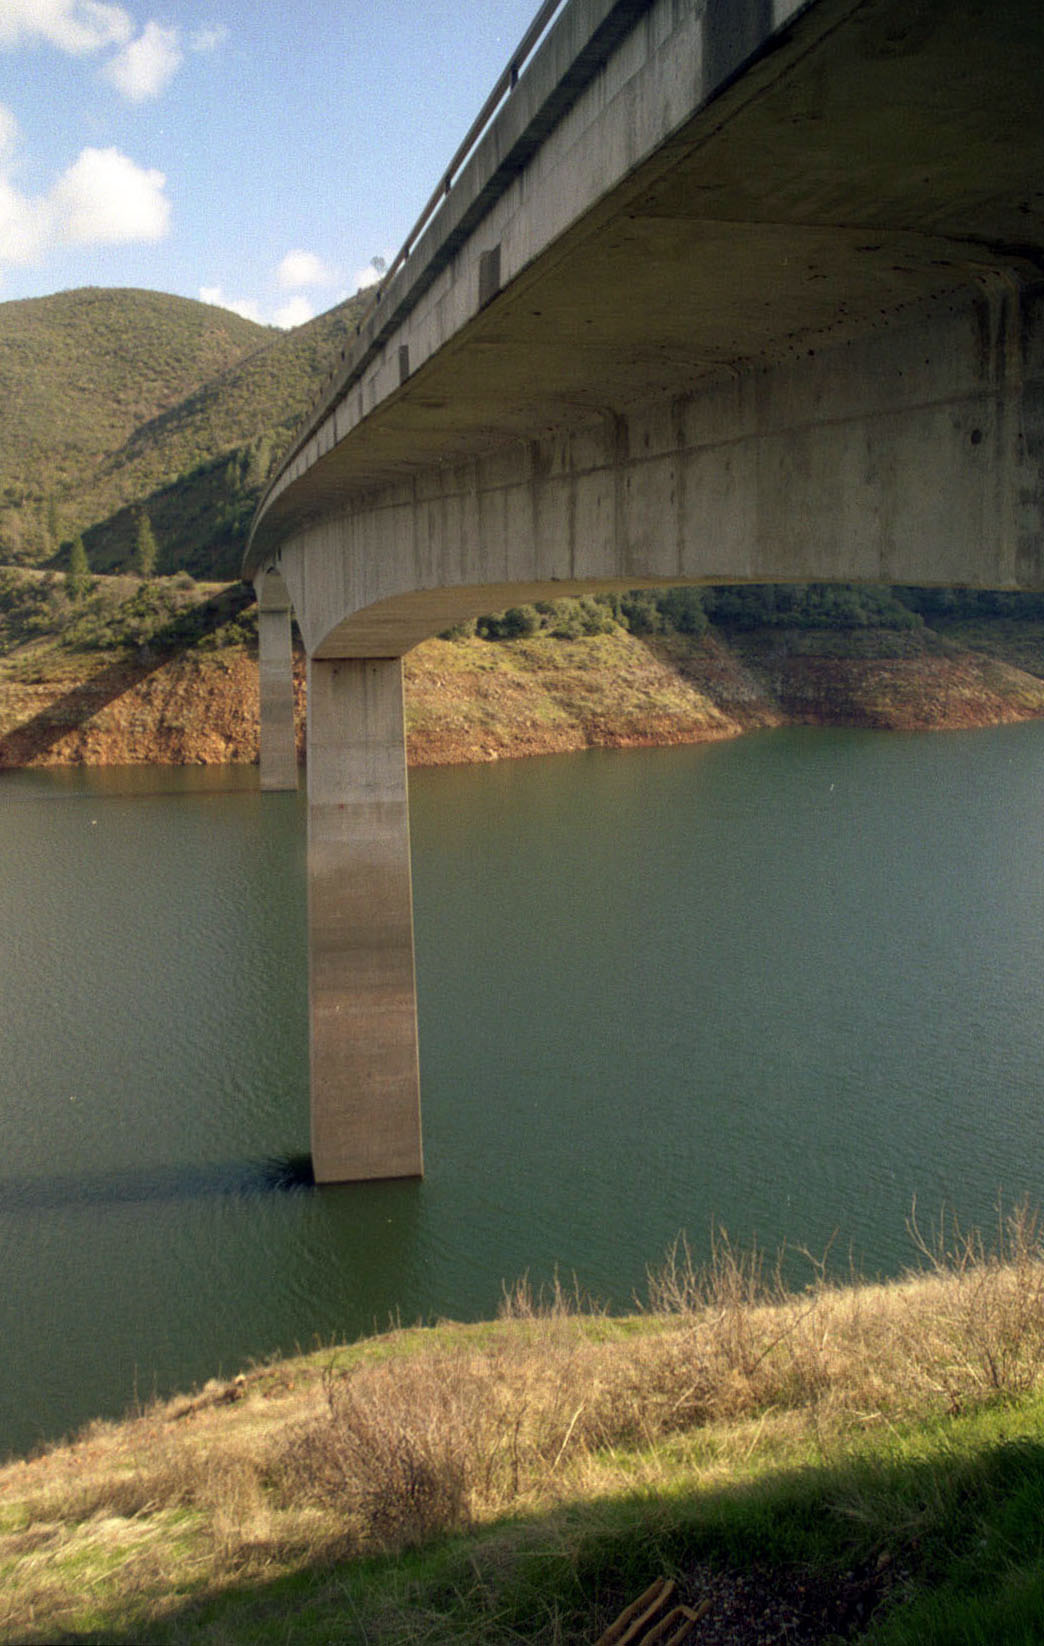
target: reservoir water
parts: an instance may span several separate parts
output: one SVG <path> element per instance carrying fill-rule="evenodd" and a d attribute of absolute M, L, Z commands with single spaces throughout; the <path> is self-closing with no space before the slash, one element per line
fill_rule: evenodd
<path fill-rule="evenodd" d="M 0 778 L 0 1242 L 0 1454 L 265 1356 L 403 1322 L 494 1312 L 504 1281 L 562 1273 L 622 1309 L 680 1229 L 702 1253 L 714 1218 L 738 1238 L 833 1249 L 869 1273 L 895 1273 L 913 1256 L 903 1225 L 913 1203 L 991 1225 L 999 1197 L 1040 1196 L 1044 1177 L 1044 723 L 929 737 L 789 729 L 703 747 L 562 757 L 412 774 L 411 793 L 427 1178 L 293 1193 L 271 1187 L 265 1161 L 307 1149 L 305 810 L 300 796 L 259 796 L 255 770 L 26 772 Z"/>

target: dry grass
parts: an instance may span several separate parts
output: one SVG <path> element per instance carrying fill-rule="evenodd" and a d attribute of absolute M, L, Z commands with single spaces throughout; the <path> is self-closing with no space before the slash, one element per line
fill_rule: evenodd
<path fill-rule="evenodd" d="M 649 1305 L 638 1317 L 613 1321 L 557 1286 L 538 1298 L 524 1281 L 507 1295 L 498 1322 L 393 1334 L 370 1344 L 259 1369 L 118 1425 L 94 1424 L 75 1443 L 0 1470 L 0 1635 L 26 1641 L 105 1613 L 118 1595 L 122 1615 L 154 1615 L 181 1597 L 253 1573 L 275 1574 L 308 1561 L 405 1547 L 515 1511 L 632 1488 L 737 1478 L 784 1446 L 821 1457 L 859 1431 L 904 1417 L 954 1413 L 1019 1395 L 1039 1384 L 1044 1363 L 1044 1248 L 1037 1219 L 1023 1206 L 1002 1223 L 992 1246 L 955 1228 L 924 1232 L 911 1220 L 920 1267 L 898 1284 L 834 1286 L 818 1265 L 805 1292 L 787 1291 L 776 1264 L 716 1236 L 710 1262 L 698 1266 L 682 1241 L 649 1279 Z"/>

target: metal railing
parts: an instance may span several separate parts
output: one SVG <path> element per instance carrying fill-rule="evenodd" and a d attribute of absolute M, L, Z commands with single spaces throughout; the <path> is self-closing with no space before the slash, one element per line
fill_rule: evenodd
<path fill-rule="evenodd" d="M 383 273 L 369 302 L 355 321 L 353 331 L 357 339 L 380 305 L 383 297 L 396 275 L 405 265 L 413 248 L 452 191 L 454 182 L 505 99 L 517 84 L 521 73 L 557 13 L 567 4 L 567 0 L 544 0 L 443 174 L 438 184 L 388 269 Z M 329 410 L 329 395 L 342 373 L 349 354 L 349 345 L 345 345 L 332 367 L 321 380 L 318 390 L 286 452 L 281 455 L 275 473 L 266 486 L 255 514 L 255 523 L 263 511 L 280 472 L 309 436 L 317 417 Z"/>
<path fill-rule="evenodd" d="M 357 335 L 380 303 L 385 290 L 406 262 L 411 251 L 452 189 L 455 177 L 485 131 L 503 100 L 517 84 L 521 71 L 555 14 L 561 9 L 566 0 L 544 0 L 507 65 L 454 154 L 439 183 L 391 264 L 382 275 L 373 297 L 356 324 Z"/>
<path fill-rule="evenodd" d="M 389 267 L 382 273 L 370 300 L 354 322 L 354 336 L 360 336 L 364 327 L 378 308 L 393 279 L 406 263 L 412 250 L 451 191 L 457 175 L 491 122 L 501 104 L 517 83 L 521 72 L 557 12 L 562 9 L 567 0 L 544 0 L 537 13 L 442 175 L 439 182 Z M 339 360 L 325 376 L 305 418 L 306 425 L 323 404 L 347 357 L 347 347 L 341 350 Z"/>

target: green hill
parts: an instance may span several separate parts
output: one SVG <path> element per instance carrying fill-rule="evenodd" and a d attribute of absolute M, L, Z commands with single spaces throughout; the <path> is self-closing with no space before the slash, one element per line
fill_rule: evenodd
<path fill-rule="evenodd" d="M 62 545 L 82 533 L 95 571 L 111 571 L 126 565 L 132 555 L 137 511 L 146 507 L 160 546 L 160 572 L 187 569 L 198 575 L 236 577 L 247 525 L 274 456 L 311 400 L 327 359 L 341 344 L 360 300 L 356 297 L 290 333 L 259 325 L 214 306 L 157 292 L 89 288 L 0 306 L 0 563 L 63 564 Z"/>

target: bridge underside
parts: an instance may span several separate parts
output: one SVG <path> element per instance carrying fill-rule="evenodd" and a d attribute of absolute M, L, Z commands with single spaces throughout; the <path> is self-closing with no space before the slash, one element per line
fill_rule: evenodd
<path fill-rule="evenodd" d="M 676 6 L 656 0 L 627 47 L 642 63 L 630 76 L 621 67 L 572 114 L 419 302 L 352 375 L 350 362 L 322 417 L 291 457 L 256 523 L 247 574 L 289 592 L 311 661 L 310 746 L 325 751 L 308 783 L 321 895 L 313 898 L 313 1068 L 329 1071 L 313 1089 L 314 1148 L 319 1177 L 388 1176 L 420 1169 L 404 758 L 391 727 L 399 679 L 397 658 L 457 619 L 530 599 L 640 584 L 818 580 L 1044 588 L 1044 122 L 1040 110 L 1044 9 L 1028 0 L 820 0 L 776 35 L 728 45 L 720 20 L 762 14 L 769 6 Z M 686 75 L 706 93 L 646 158 L 630 155 L 655 95 L 669 103 Z M 622 181 L 575 210 L 607 173 Z"/>
<path fill-rule="evenodd" d="M 922 307 L 903 324 L 681 396 L 613 412 L 382 487 L 298 530 L 282 547 L 280 562 L 308 648 L 314 657 L 399 655 L 452 622 L 525 599 L 647 583 L 824 580 L 1026 588 L 1044 585 L 1044 286 L 1020 287 L 995 279 L 973 298 Z"/>
<path fill-rule="evenodd" d="M 645 67 L 559 138 L 488 217 L 358 380 L 349 384 L 272 494 L 253 536 L 255 560 L 277 544 L 308 648 L 320 656 L 402 652 L 431 629 L 407 619 L 397 635 L 386 601 L 458 586 L 643 577 L 841 576 L 902 579 L 906 529 L 919 538 L 926 513 L 941 543 L 971 511 L 984 530 L 935 580 L 976 581 L 980 571 L 1001 584 L 1040 581 L 1040 509 L 1003 553 L 974 479 L 1012 461 L 1005 408 L 1035 420 L 1024 391 L 1040 396 L 1040 304 L 1025 294 L 1044 278 L 1044 132 L 1039 89 L 1044 57 L 1044 8 L 1027 0 L 823 0 L 763 45 L 749 68 L 631 168 L 626 160 L 654 95 L 667 101 L 678 79 L 711 80 L 723 51 L 711 22 L 729 6 L 683 7 L 675 29 L 645 46 Z M 932 508 L 902 498 L 938 433 L 950 415 L 967 418 Z M 624 178 L 526 260 L 519 246 L 552 234 L 591 180 L 618 170 Z M 495 252 L 502 284 L 480 293 L 478 265 Z M 664 463 L 677 474 L 673 510 L 659 512 Z M 821 498 L 837 526 L 808 541 Z M 819 461 L 831 498 L 801 471 Z M 783 469 L 783 507 L 767 470 Z"/>

